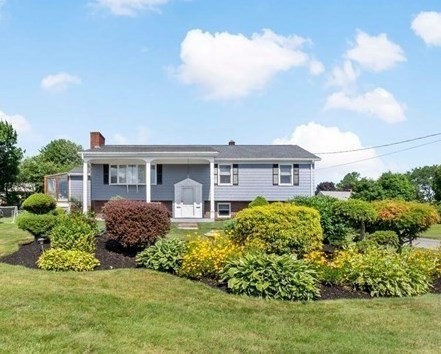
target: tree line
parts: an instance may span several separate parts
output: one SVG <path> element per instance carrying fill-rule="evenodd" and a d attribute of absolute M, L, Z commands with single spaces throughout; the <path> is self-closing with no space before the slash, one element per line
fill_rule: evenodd
<path fill-rule="evenodd" d="M 371 201 L 389 199 L 399 199 L 407 201 L 434 202 L 441 203 L 441 165 L 434 165 L 415 168 L 405 173 L 399 173 L 385 172 L 377 179 L 363 177 L 357 172 L 351 172 L 347 174 L 336 184 L 333 182 L 323 182 L 319 184 L 316 189 L 316 195 L 321 191 L 352 191 L 352 198 L 355 198 L 367 201 Z"/>
<path fill-rule="evenodd" d="M 20 203 L 20 197 L 25 197 L 31 193 L 42 192 L 44 188 L 44 176 L 68 171 L 75 167 L 80 165 L 82 161 L 79 153 L 83 147 L 67 139 L 59 139 L 53 140 L 39 150 L 38 154 L 28 157 L 24 157 L 25 151 L 21 148 L 17 146 L 17 132 L 7 121 L 0 121 L 0 204 L 11 205 L 15 205 Z"/>

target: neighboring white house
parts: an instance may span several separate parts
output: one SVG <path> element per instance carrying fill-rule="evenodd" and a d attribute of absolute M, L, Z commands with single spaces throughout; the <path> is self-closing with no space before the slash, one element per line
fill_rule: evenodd
<path fill-rule="evenodd" d="M 341 200 L 347 200 L 351 197 L 352 193 L 352 191 L 321 191 L 317 194 L 331 197 Z"/>

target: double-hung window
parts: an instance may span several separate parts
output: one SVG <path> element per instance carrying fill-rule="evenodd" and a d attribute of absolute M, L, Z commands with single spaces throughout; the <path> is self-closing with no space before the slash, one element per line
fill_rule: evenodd
<path fill-rule="evenodd" d="M 109 183 L 117 185 L 119 184 L 126 185 L 141 185 L 146 183 L 146 165 L 137 165 L 132 164 L 128 165 L 110 165 Z M 151 165 L 151 184 L 154 185 L 157 183 L 156 172 L 156 165 Z"/>
<path fill-rule="evenodd" d="M 279 168 L 280 171 L 279 176 L 279 185 L 292 185 L 293 167 L 293 165 L 280 165 Z"/>
<path fill-rule="evenodd" d="M 229 165 L 224 165 L 220 164 L 219 167 L 219 179 L 218 184 L 221 185 L 232 185 L 232 165 L 228 164 Z"/>

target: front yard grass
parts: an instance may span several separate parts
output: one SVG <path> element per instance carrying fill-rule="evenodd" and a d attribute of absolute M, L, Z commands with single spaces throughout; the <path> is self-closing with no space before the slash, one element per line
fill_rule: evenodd
<path fill-rule="evenodd" d="M 0 220 L 0 257 L 7 254 L 12 253 L 18 250 L 20 244 L 32 241 L 34 238 L 31 234 L 25 231 L 18 229 L 16 224 L 12 223 L 5 223 Z"/>
<path fill-rule="evenodd" d="M 203 222 L 197 223 L 198 229 L 196 230 L 192 230 L 178 229 L 178 223 L 172 223 L 171 226 L 170 231 L 167 235 L 167 237 L 171 237 L 184 238 L 189 235 L 197 233 L 203 235 L 208 232 L 216 230 L 221 231 L 223 230 L 225 225 L 227 221 L 219 220 L 221 221 L 207 222 Z"/>
<path fill-rule="evenodd" d="M 439 240 L 441 240 L 441 224 L 437 224 L 433 225 L 425 232 L 421 234 L 421 237 Z"/>
<path fill-rule="evenodd" d="M 197 282 L 143 269 L 124 269 L 83 273 L 53 273 L 0 263 L 0 353 L 127 353 L 166 353 L 170 352 L 219 353 L 265 352 L 334 353 L 439 353 L 441 349 L 441 295 L 430 294 L 420 297 L 399 299 L 345 300 L 299 303 L 272 301 L 230 295 Z M 28 234 L 17 230 L 15 224 L 0 224 L 0 254 L 13 252 L 19 243 L 33 239 Z"/>

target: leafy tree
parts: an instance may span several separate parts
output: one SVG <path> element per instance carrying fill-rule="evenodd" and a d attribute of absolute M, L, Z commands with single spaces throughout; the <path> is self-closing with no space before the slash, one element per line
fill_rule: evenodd
<path fill-rule="evenodd" d="M 386 172 L 381 175 L 377 182 L 382 190 L 382 198 L 389 199 L 399 199 L 409 201 L 417 199 L 417 191 L 415 187 L 406 175 L 398 173 Z"/>
<path fill-rule="evenodd" d="M 417 238 L 420 233 L 426 231 L 431 225 L 440 221 L 439 215 L 436 209 L 432 206 L 428 204 L 420 203 L 414 201 L 410 202 L 397 200 L 384 200 L 373 202 L 373 205 L 378 214 L 377 220 L 374 226 L 374 230 L 391 230 L 396 232 L 400 241 L 400 245 L 406 243 L 410 243 Z"/>
<path fill-rule="evenodd" d="M 76 166 L 80 165 L 82 161 L 79 153 L 82 149 L 81 145 L 79 145 L 71 141 L 64 139 L 58 139 L 52 141 L 41 149 L 40 150 L 40 155 L 43 161 L 51 162 L 58 166 L 59 168 L 65 170 L 60 172 L 67 171 Z"/>
<path fill-rule="evenodd" d="M 377 213 L 372 204 L 368 202 L 361 200 L 354 199 L 350 199 L 346 201 L 339 201 L 333 204 L 333 210 L 335 214 L 344 220 L 351 226 L 359 229 L 360 233 L 360 240 L 364 239 L 366 231 L 366 224 L 371 223 L 375 221 L 377 217 Z"/>
<path fill-rule="evenodd" d="M 320 191 L 334 191 L 336 190 L 336 186 L 335 186 L 334 182 L 330 182 L 326 181 L 327 182 L 322 182 L 317 185 L 315 194 L 317 195 Z"/>
<path fill-rule="evenodd" d="M 42 192 L 44 177 L 46 175 L 70 171 L 72 168 L 81 164 L 81 158 L 79 153 L 82 149 L 81 146 L 71 141 L 64 139 L 58 139 L 52 141 L 44 147 L 40 149 L 40 154 L 25 159 L 20 166 L 20 170 L 19 181 L 22 183 L 31 183 L 34 185 L 37 192 Z"/>
<path fill-rule="evenodd" d="M 433 202 L 435 199 L 435 194 L 434 187 L 436 170 L 440 170 L 441 166 L 435 165 L 432 166 L 426 166 L 412 169 L 407 175 L 409 179 L 413 184 L 417 190 L 417 194 L 419 201 L 424 202 Z"/>
<path fill-rule="evenodd" d="M 352 196 L 354 198 L 363 200 L 368 201 L 379 200 L 384 199 L 384 191 L 380 184 L 376 181 L 372 179 L 367 178 L 363 178 L 359 180 L 353 192 L 354 192 Z"/>
<path fill-rule="evenodd" d="M 0 193 L 4 193 L 6 202 L 7 204 L 9 200 L 9 190 L 11 186 L 17 179 L 19 172 L 19 163 L 23 156 L 23 150 L 17 146 L 17 134 L 12 125 L 5 121 L 0 121 L 0 189 Z"/>
<path fill-rule="evenodd" d="M 58 166 L 52 162 L 48 161 L 44 161 L 40 155 L 36 155 L 36 156 L 25 158 L 20 165 L 20 172 L 18 180 L 22 183 L 32 183 L 34 186 L 36 192 L 43 192 L 43 188 L 44 176 L 60 172 Z"/>
<path fill-rule="evenodd" d="M 359 181 L 360 181 L 360 173 L 354 171 L 345 175 L 341 181 L 336 186 L 338 190 L 355 190 Z"/>
<path fill-rule="evenodd" d="M 438 166 L 438 167 L 435 171 L 433 179 L 433 183 L 434 197 L 436 201 L 441 202 L 441 166 Z"/>

